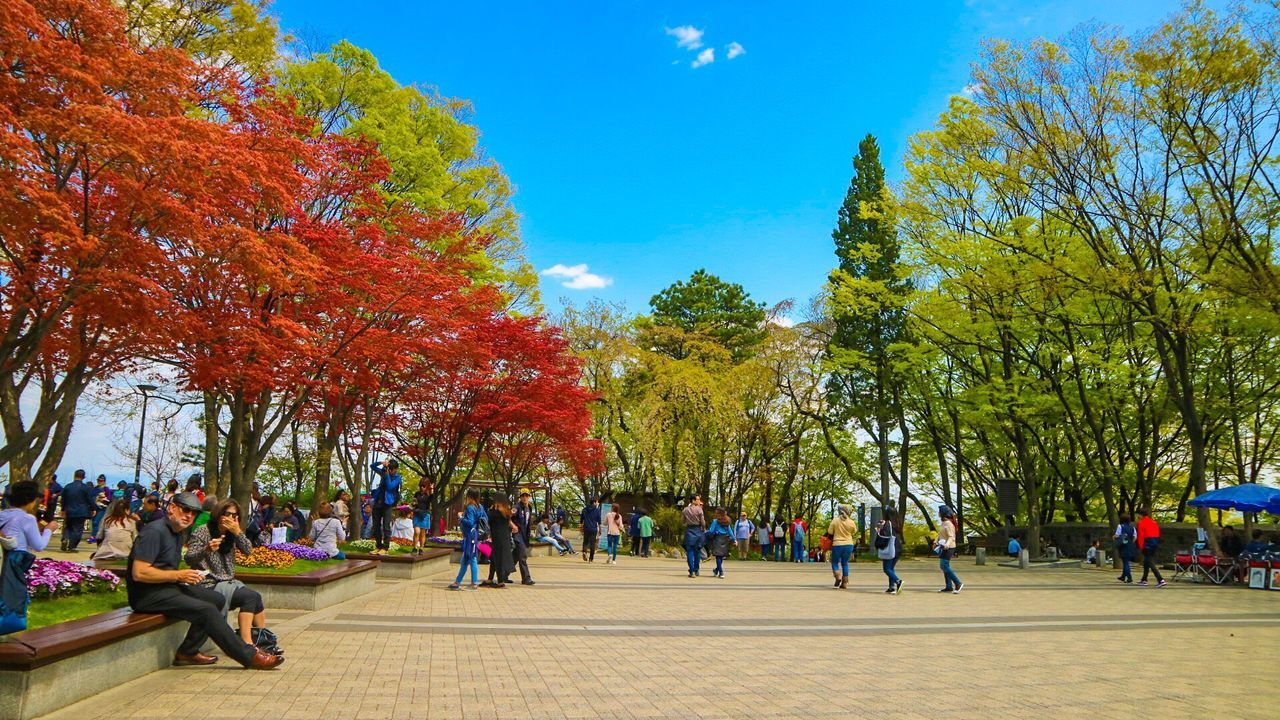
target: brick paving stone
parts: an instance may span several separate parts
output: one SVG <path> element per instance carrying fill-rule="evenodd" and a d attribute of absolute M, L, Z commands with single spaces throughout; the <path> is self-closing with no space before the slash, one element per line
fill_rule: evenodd
<path fill-rule="evenodd" d="M 904 594 L 884 595 L 879 565 L 855 564 L 849 590 L 833 590 L 825 566 L 728 561 L 726 579 L 686 577 L 683 561 L 621 557 L 617 566 L 565 557 L 532 559 L 537 586 L 451 593 L 445 575 L 414 581 L 379 582 L 371 594 L 319 612 L 267 614 L 288 654 L 282 669 L 263 673 L 229 667 L 169 669 L 148 675 L 48 716 L 51 720 L 186 717 L 370 720 L 560 718 L 846 718 L 877 713 L 899 718 L 1082 717 L 1273 717 L 1280 698 L 1274 670 L 1280 663 L 1280 593 L 1184 584 L 1157 590 L 1116 584 L 1113 573 L 1094 570 L 1018 570 L 957 564 L 966 588 L 958 595 L 936 593 L 942 577 L 933 562 L 903 561 Z"/>

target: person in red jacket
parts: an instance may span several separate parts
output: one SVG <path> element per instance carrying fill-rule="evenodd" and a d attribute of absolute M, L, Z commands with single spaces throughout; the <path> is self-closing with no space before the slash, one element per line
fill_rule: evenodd
<path fill-rule="evenodd" d="M 1137 547 L 1141 550 L 1143 558 L 1143 578 L 1136 584 L 1144 586 L 1148 584 L 1148 573 L 1153 572 L 1157 581 L 1156 587 L 1162 587 L 1167 584 L 1156 565 L 1155 558 L 1160 539 L 1160 530 L 1158 524 L 1151 518 L 1149 509 L 1143 508 L 1138 511 L 1137 535 L 1136 540 Z"/>

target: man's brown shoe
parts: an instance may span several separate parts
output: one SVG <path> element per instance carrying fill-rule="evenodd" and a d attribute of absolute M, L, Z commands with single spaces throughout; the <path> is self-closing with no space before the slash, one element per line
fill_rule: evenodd
<path fill-rule="evenodd" d="M 284 657 L 279 655 L 272 655 L 258 649 L 246 667 L 252 669 L 265 670 L 275 668 L 284 662 Z"/>
<path fill-rule="evenodd" d="M 180 653 L 175 654 L 173 665 L 178 666 L 207 665 L 211 665 L 218 662 L 218 657 L 205 654 L 200 652 L 191 655 L 187 655 Z"/>

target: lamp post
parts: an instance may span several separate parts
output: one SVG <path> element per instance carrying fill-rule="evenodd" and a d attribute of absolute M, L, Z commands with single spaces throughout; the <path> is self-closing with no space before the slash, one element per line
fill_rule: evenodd
<path fill-rule="evenodd" d="M 142 408 L 138 445 L 135 464 L 135 476 L 134 481 L 135 485 L 139 484 L 140 480 L 142 452 L 144 439 L 147 404 L 149 396 L 148 393 L 157 390 L 157 386 L 148 384 L 140 384 L 136 386 L 137 390 L 141 392 L 144 398 Z"/>

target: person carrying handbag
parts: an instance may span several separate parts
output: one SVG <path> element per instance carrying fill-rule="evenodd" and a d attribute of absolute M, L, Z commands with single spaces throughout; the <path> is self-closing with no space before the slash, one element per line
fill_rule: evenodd
<path fill-rule="evenodd" d="M 963 584 L 950 566 L 957 543 L 956 525 L 951 521 L 955 516 L 954 510 L 943 504 L 939 509 L 940 523 L 938 536 L 935 542 L 934 551 L 939 557 L 939 566 L 943 573 L 946 584 L 939 592 L 946 592 L 957 594 L 961 591 Z"/>
<path fill-rule="evenodd" d="M 888 580 L 889 586 L 885 593 L 890 594 L 898 594 L 903 583 L 896 574 L 895 567 L 900 555 L 901 546 L 896 529 L 897 523 L 896 512 L 891 508 L 885 508 L 884 517 L 877 526 L 876 537 L 874 544 L 878 557 L 882 562 L 882 569 Z"/>

